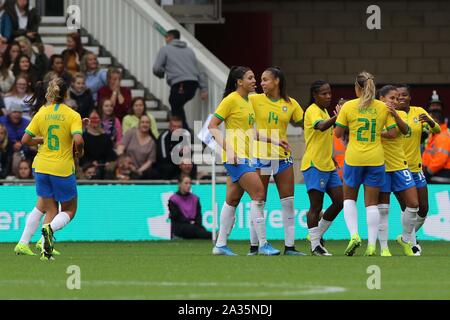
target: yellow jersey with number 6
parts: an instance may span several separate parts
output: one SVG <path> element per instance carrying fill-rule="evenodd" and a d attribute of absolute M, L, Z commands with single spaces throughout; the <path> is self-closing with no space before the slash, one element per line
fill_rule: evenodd
<path fill-rule="evenodd" d="M 25 132 L 34 137 L 43 137 L 43 145 L 40 146 L 39 151 L 33 162 L 33 167 L 37 173 L 47 174 L 64 177 L 70 176 L 75 173 L 75 169 L 73 155 L 73 135 L 78 134 L 82 135 L 82 122 L 80 114 L 64 104 L 55 104 L 41 107 L 39 111 L 32 119 Z"/>
<path fill-rule="evenodd" d="M 396 126 L 395 120 L 388 110 L 387 106 L 379 100 L 375 99 L 365 108 L 359 108 L 360 98 L 348 101 L 344 104 L 337 118 L 336 125 L 345 128 L 349 130 L 349 141 L 345 155 L 345 163 L 351 166 L 382 166 L 385 162 L 384 152 L 381 142 L 381 132 L 384 127 L 388 129 Z"/>

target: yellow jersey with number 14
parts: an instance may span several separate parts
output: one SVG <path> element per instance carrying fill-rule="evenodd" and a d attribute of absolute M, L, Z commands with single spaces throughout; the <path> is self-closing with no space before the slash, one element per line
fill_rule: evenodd
<path fill-rule="evenodd" d="M 247 159 L 251 159 L 251 152 L 250 148 L 254 138 L 254 129 L 255 117 L 253 107 L 250 100 L 244 98 L 235 91 L 234 91 L 223 99 L 215 111 L 214 116 L 225 122 L 226 133 L 225 136 L 227 147 L 231 146 L 239 158 Z M 226 162 L 227 158 L 225 152 L 223 152 L 223 161 Z"/>
<path fill-rule="evenodd" d="M 410 129 L 409 133 L 403 136 L 403 143 L 404 150 L 409 167 L 410 171 L 416 173 L 421 171 L 422 161 L 420 149 L 421 138 L 423 130 L 430 130 L 429 124 L 420 122 L 419 117 L 421 114 L 425 114 L 432 119 L 429 115 L 423 108 L 419 107 L 410 106 L 410 110 L 407 114 L 407 123 Z M 440 127 L 436 122 L 435 127 L 431 129 L 431 132 L 436 133 L 440 133 Z"/>
<path fill-rule="evenodd" d="M 326 109 L 322 109 L 314 103 L 309 106 L 304 115 L 304 124 L 306 147 L 302 160 L 301 169 L 303 172 L 311 167 L 314 167 L 321 171 L 329 172 L 336 169 L 335 165 L 332 159 L 333 145 L 333 128 L 332 126 L 323 132 L 315 128 L 319 122 L 329 120 L 330 117 Z"/>
<path fill-rule="evenodd" d="M 286 140 L 287 136 L 287 129 L 291 119 L 295 122 L 301 122 L 303 115 L 303 110 L 296 100 L 290 97 L 290 103 L 282 98 L 275 101 L 269 98 L 264 94 L 253 94 L 248 97 L 252 103 L 255 114 L 256 125 L 256 129 L 263 135 L 270 137 L 274 136 L 277 140 Z M 254 152 L 253 154 L 256 158 L 263 159 L 284 159 L 290 157 L 291 153 L 280 146 L 265 142 L 255 140 Z"/>
<path fill-rule="evenodd" d="M 75 173 L 75 169 L 73 155 L 73 135 L 78 134 L 82 135 L 82 122 L 80 114 L 64 104 L 55 104 L 41 107 L 39 111 L 32 119 L 25 132 L 34 137 L 43 137 L 43 145 L 40 146 L 39 151 L 33 162 L 33 167 L 37 173 L 41 173 L 64 177 L 70 176 Z"/>
<path fill-rule="evenodd" d="M 349 129 L 349 141 L 345 155 L 345 163 L 352 166 L 382 166 L 385 162 L 384 153 L 381 141 L 381 132 L 384 127 L 388 129 L 396 126 L 395 120 L 388 110 L 387 106 L 379 100 L 375 99 L 365 108 L 359 108 L 360 98 L 348 101 L 344 104 L 337 118 L 336 125 Z"/>

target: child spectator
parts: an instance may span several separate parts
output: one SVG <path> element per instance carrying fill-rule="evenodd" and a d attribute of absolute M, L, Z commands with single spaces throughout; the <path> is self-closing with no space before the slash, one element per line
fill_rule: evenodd
<path fill-rule="evenodd" d="M 16 178 L 19 179 L 33 179 L 30 161 L 25 159 L 24 159 L 19 162 L 19 167 L 18 172 Z"/>
<path fill-rule="evenodd" d="M 9 91 L 14 83 L 15 79 L 13 72 L 9 69 L 5 62 L 4 55 L 4 53 L 0 53 L 0 94 L 4 94 Z"/>
<path fill-rule="evenodd" d="M 69 90 L 71 100 L 72 99 L 76 101 L 77 107 L 77 111 L 81 116 L 81 118 L 85 118 L 89 116 L 90 111 L 94 108 L 94 100 L 92 99 L 92 95 L 90 91 L 85 84 L 85 76 L 81 73 L 76 73 L 73 78 L 71 86 Z"/>
<path fill-rule="evenodd" d="M 67 34 L 67 48 L 60 54 L 63 56 L 65 69 L 73 76 L 80 71 L 80 63 L 83 57 L 87 52 L 84 48 L 82 44 L 81 38 L 79 33 L 76 32 Z"/>
<path fill-rule="evenodd" d="M 91 162 L 87 162 L 82 168 L 82 173 L 80 177 L 81 180 L 89 180 L 96 179 L 97 175 L 97 166 Z"/>
<path fill-rule="evenodd" d="M 114 179 L 124 181 L 139 179 L 139 175 L 131 157 L 129 155 L 123 154 L 118 158 L 117 163 L 117 165 L 114 174 Z"/>
<path fill-rule="evenodd" d="M 170 197 L 168 205 L 169 209 L 169 217 L 171 220 L 172 235 L 176 237 L 191 239 L 197 238 L 202 239 L 211 239 L 211 233 L 204 228 L 202 224 L 202 218 L 200 200 L 197 196 L 191 193 L 191 180 L 189 176 L 185 175 L 181 175 L 178 180 L 178 191 Z"/>
<path fill-rule="evenodd" d="M 12 162 L 13 154 L 13 150 L 12 143 L 9 141 L 8 136 L 8 132 L 5 126 L 6 125 L 0 124 L 0 179 L 4 179 L 10 174 Z"/>
<path fill-rule="evenodd" d="M 122 124 L 122 131 L 124 135 L 130 128 L 134 128 L 138 125 L 139 119 L 145 113 L 150 119 L 151 125 L 151 129 L 153 134 L 157 139 L 159 136 L 159 134 L 156 121 L 154 117 L 150 112 L 146 110 L 145 102 L 144 98 L 140 97 L 136 97 L 132 100 L 131 105 L 130 114 L 126 115 L 123 119 Z"/>
<path fill-rule="evenodd" d="M 106 133 L 110 138 L 114 146 L 116 146 L 122 142 L 122 129 L 121 124 L 118 118 L 114 114 L 114 109 L 111 100 L 103 100 L 100 104 L 100 115 L 101 113 L 102 126 Z"/>
<path fill-rule="evenodd" d="M 91 90 L 92 96 L 94 101 L 97 101 L 97 94 L 98 90 L 107 84 L 107 69 L 100 69 L 99 66 L 97 57 L 93 52 L 88 52 L 83 56 L 80 68 L 82 72 L 86 75 L 86 86 Z"/>
<path fill-rule="evenodd" d="M 97 100 L 99 104 L 99 102 L 106 99 L 111 100 L 112 104 L 114 108 L 114 112 L 117 118 L 121 121 L 129 111 L 131 102 L 131 92 L 129 88 L 123 87 L 120 86 L 122 78 L 122 72 L 118 69 L 112 68 L 108 70 L 107 79 L 107 86 L 102 87 L 98 92 Z"/>

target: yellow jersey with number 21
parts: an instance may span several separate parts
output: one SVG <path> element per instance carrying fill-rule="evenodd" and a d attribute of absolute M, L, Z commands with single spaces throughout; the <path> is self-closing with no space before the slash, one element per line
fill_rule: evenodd
<path fill-rule="evenodd" d="M 349 129 L 349 141 L 345 155 L 345 163 L 351 166 L 382 166 L 385 162 L 384 153 L 381 141 L 381 132 L 383 128 L 389 129 L 396 126 L 395 120 L 388 110 L 387 106 L 382 102 L 376 99 L 373 100 L 368 107 L 364 108 L 359 108 L 360 98 L 348 101 L 344 104 L 337 118 L 336 125 L 345 128 Z"/>

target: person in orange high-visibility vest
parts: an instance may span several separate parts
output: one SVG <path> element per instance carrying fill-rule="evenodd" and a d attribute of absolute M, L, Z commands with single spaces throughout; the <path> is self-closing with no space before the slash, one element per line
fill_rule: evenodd
<path fill-rule="evenodd" d="M 423 169 L 426 179 L 429 183 L 444 184 L 450 183 L 450 132 L 445 122 L 445 118 L 441 111 L 437 110 L 434 110 L 429 113 L 440 126 L 442 132 L 430 135 L 426 147 L 422 156 L 423 165 Z"/>
<path fill-rule="evenodd" d="M 334 132 L 333 133 L 333 154 L 332 156 L 334 161 L 336 165 L 336 169 L 341 180 L 343 179 L 343 172 L 345 153 L 346 149 L 346 145 L 348 141 L 348 136 L 341 139 L 342 138 L 337 138 Z"/>

